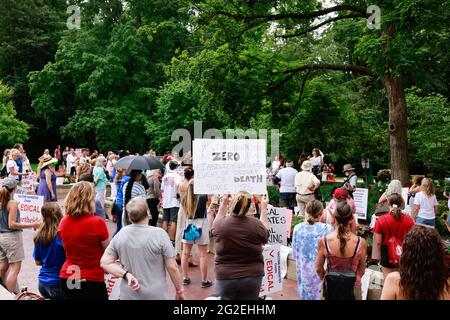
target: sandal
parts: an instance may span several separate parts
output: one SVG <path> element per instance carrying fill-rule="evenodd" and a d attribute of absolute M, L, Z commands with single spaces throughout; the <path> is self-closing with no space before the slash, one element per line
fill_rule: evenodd
<path fill-rule="evenodd" d="M 201 286 L 203 288 L 211 287 L 213 285 L 212 281 L 208 280 L 204 281 L 202 281 Z"/>
<path fill-rule="evenodd" d="M 183 278 L 182 284 L 185 285 L 189 285 L 191 283 L 191 279 L 189 278 Z"/>

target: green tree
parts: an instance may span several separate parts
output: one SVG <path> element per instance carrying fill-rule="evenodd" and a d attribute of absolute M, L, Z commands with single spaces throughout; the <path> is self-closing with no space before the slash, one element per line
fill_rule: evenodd
<path fill-rule="evenodd" d="M 28 138 L 28 134 L 29 126 L 25 122 L 21 121 L 16 118 L 17 114 L 12 100 L 13 94 L 12 89 L 0 82 L 0 139 L 2 147 L 9 148 L 16 143 L 24 143 Z"/>
<path fill-rule="evenodd" d="M 32 104 L 38 114 L 45 118 L 49 128 L 60 128 L 61 135 L 74 139 L 81 143 L 102 149 L 116 149 L 125 147 L 141 152 L 149 145 L 149 137 L 145 130 L 146 119 L 151 118 L 156 109 L 157 92 L 167 79 L 164 68 L 178 49 L 188 41 L 183 21 L 186 20 L 172 0 L 166 3 L 159 1 L 130 1 L 122 10 L 115 6 L 114 10 L 106 11 L 100 3 L 80 3 L 80 7 L 88 9 L 88 16 L 82 20 L 82 29 L 68 31 L 61 41 L 54 63 L 49 63 L 42 71 L 30 73 L 30 91 L 34 99 Z"/>
<path fill-rule="evenodd" d="M 406 102 L 404 90 L 405 81 L 412 74 L 420 74 L 428 72 L 439 78 L 439 74 L 448 74 L 448 63 L 444 63 L 448 48 L 448 30 L 447 25 L 450 2 L 442 0 L 426 0 L 378 1 L 378 6 L 382 8 L 382 21 L 380 30 L 369 30 L 366 26 L 366 20 L 370 15 L 365 11 L 369 4 L 365 1 L 337 1 L 335 6 L 324 8 L 320 1 L 301 1 L 289 0 L 269 2 L 243 2 L 238 5 L 234 2 L 219 0 L 207 0 L 205 1 L 190 1 L 189 6 L 195 9 L 198 14 L 197 23 L 215 26 L 226 41 L 232 41 L 263 26 L 268 30 L 268 37 L 274 37 L 286 42 L 295 41 L 310 37 L 312 32 L 338 21 L 363 19 L 359 22 L 355 22 L 347 32 L 358 35 L 348 52 L 352 54 L 343 57 L 344 63 L 332 63 L 317 59 L 309 62 L 301 61 L 293 61 L 289 67 L 274 73 L 283 77 L 279 83 L 285 84 L 293 79 L 297 74 L 311 71 L 326 70 L 342 71 L 353 74 L 363 74 L 379 80 L 384 87 L 389 106 L 390 163 L 394 178 L 400 179 L 405 184 L 408 180 Z M 234 28 L 227 28 L 231 22 L 235 24 Z M 316 18 L 321 18 L 323 22 L 316 22 Z M 443 14 L 436 15 L 437 10 Z M 334 13 L 333 17 L 326 16 Z M 433 43 L 433 47 L 428 44 Z"/>
<path fill-rule="evenodd" d="M 27 76 L 30 71 L 41 70 L 44 65 L 52 60 L 62 31 L 65 27 L 66 18 L 66 0 L 23 0 L 19 1 L 11 0 L 0 0 L 1 13 L 0 18 L 0 80 L 12 88 L 14 94 L 13 98 L 19 117 L 30 125 L 30 138 L 29 143 L 38 149 L 45 143 L 56 143 L 57 137 L 43 127 L 42 119 L 36 115 L 31 106 Z M 28 150 L 36 154 L 42 150 Z"/>
<path fill-rule="evenodd" d="M 408 117 L 409 121 L 409 130 L 408 134 L 411 147 L 410 152 L 410 156 L 414 163 L 422 164 L 429 170 L 433 170 L 435 175 L 444 176 L 450 174 L 450 116 L 449 112 L 450 108 L 449 100 L 440 94 L 432 94 L 424 96 L 422 90 L 415 88 L 407 89 L 406 98 L 409 109 Z"/>

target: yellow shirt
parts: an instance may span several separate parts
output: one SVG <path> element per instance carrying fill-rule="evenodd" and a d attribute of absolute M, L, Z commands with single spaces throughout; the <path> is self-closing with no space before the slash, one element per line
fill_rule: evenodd
<path fill-rule="evenodd" d="M 320 183 L 320 182 L 315 175 L 310 172 L 306 171 L 302 171 L 302 172 L 297 173 L 295 177 L 295 182 L 296 192 L 299 194 L 310 194 L 314 193 L 308 188 L 313 188 L 315 184 Z"/>

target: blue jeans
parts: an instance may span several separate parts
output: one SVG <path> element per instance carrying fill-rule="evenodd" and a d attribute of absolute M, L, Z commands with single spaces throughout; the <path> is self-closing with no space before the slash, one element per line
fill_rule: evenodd
<path fill-rule="evenodd" d="M 418 223 L 430 226 L 435 227 L 435 219 L 425 219 L 418 216 L 417 215 L 415 223 L 416 222 L 417 223 Z"/>
<path fill-rule="evenodd" d="M 123 206 L 120 204 L 114 203 L 114 209 L 116 217 L 116 225 L 117 227 L 115 232 L 113 235 L 113 237 L 119 232 L 122 227 L 122 214 Z"/>
<path fill-rule="evenodd" d="M 61 284 L 59 284 L 55 286 L 49 286 L 44 284 L 40 281 L 39 280 L 38 288 L 40 293 L 45 299 L 52 300 L 65 300 L 65 296 L 60 285 Z"/>

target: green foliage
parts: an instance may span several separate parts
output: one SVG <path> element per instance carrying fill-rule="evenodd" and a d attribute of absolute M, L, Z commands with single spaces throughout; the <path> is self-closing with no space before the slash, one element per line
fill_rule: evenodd
<path fill-rule="evenodd" d="M 5 85 L 0 81 L 0 142 L 2 146 L 6 148 L 10 148 L 16 143 L 21 143 L 25 142 L 28 138 L 28 134 L 29 126 L 25 122 L 21 121 L 16 118 L 17 114 L 12 100 L 13 92 L 10 88 Z"/>
<path fill-rule="evenodd" d="M 413 161 L 422 163 L 430 170 L 434 170 L 436 175 L 443 176 L 450 174 L 449 162 L 450 164 L 450 115 L 448 111 L 450 110 L 450 104 L 447 98 L 440 94 L 435 94 L 423 95 L 420 89 L 415 88 L 411 88 L 406 95 L 409 111 L 408 117 L 409 121 L 409 126 L 410 156 Z"/>
<path fill-rule="evenodd" d="M 40 148 L 43 143 L 56 143 L 57 136 L 50 131 L 45 130 L 42 125 L 42 120 L 34 111 L 31 106 L 27 76 L 30 71 L 41 70 L 46 63 L 52 60 L 57 48 L 61 33 L 65 27 L 67 2 L 63 0 L 23 0 L 19 1 L 11 0 L 0 0 L 1 13 L 0 18 L 0 81 L 12 88 L 14 94 L 13 99 L 19 118 L 30 125 L 29 130 L 30 142 L 36 148 Z M 34 152 L 30 147 L 29 151 Z"/>
<path fill-rule="evenodd" d="M 63 138 L 70 138 L 80 143 L 97 147 L 103 150 L 128 147 L 130 150 L 141 151 L 148 146 L 149 137 L 146 133 L 146 121 L 151 118 L 156 110 L 157 92 L 159 88 L 166 80 L 164 68 L 176 51 L 185 41 L 186 30 L 183 25 L 183 15 L 178 13 L 173 1 L 164 3 L 130 1 L 128 8 L 123 11 L 117 7 L 106 15 L 101 5 L 93 3 L 80 3 L 87 8 L 87 20 L 81 29 L 67 31 L 61 40 L 55 62 L 47 64 L 42 71 L 29 73 L 30 92 L 34 98 L 32 106 L 38 114 L 44 117 L 49 128 L 59 129 Z M 105 18 L 98 21 L 98 12 L 103 12 Z M 158 15 L 153 14 L 158 7 Z"/>

